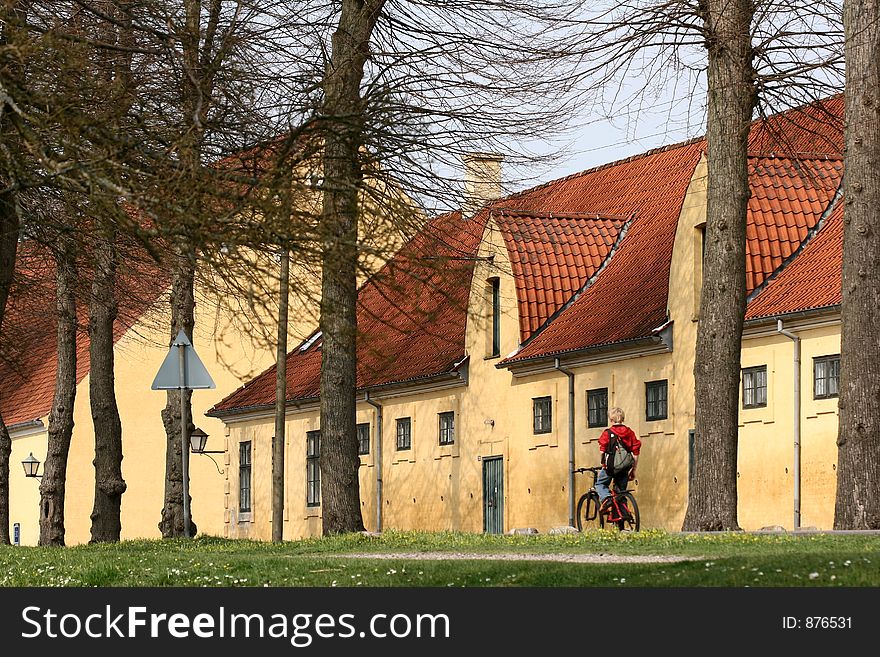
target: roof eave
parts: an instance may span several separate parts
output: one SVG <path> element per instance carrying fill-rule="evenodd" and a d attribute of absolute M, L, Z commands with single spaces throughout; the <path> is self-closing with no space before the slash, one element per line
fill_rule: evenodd
<path fill-rule="evenodd" d="M 772 327 L 774 331 L 778 320 L 802 322 L 828 321 L 839 321 L 841 309 L 840 303 L 813 308 L 772 314 L 745 320 L 744 325 L 744 335 L 748 336 L 760 332 L 768 327 Z"/>
<path fill-rule="evenodd" d="M 382 397 L 393 396 L 393 392 L 397 390 L 407 390 L 415 388 L 420 393 L 424 387 L 435 387 L 443 383 L 467 384 L 467 368 L 462 366 L 465 360 L 457 362 L 453 370 L 421 376 L 410 379 L 357 388 L 359 394 L 369 392 L 371 396 Z M 229 418 L 245 415 L 263 414 L 270 411 L 274 411 L 275 405 L 272 403 L 246 406 L 220 410 L 210 409 L 205 415 L 223 420 Z M 286 400 L 286 409 L 305 410 L 312 406 L 317 406 L 320 401 L 319 395 Z"/>
<path fill-rule="evenodd" d="M 559 352 L 547 353 L 518 360 L 498 363 L 494 366 L 499 369 L 509 369 L 514 376 L 524 376 L 554 370 L 557 359 L 571 367 L 597 362 L 612 360 L 619 360 L 656 353 L 667 353 L 672 351 L 671 345 L 664 341 L 658 333 L 657 334 Z"/>

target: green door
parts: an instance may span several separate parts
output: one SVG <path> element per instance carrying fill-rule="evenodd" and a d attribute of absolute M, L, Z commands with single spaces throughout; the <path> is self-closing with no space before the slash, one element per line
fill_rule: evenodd
<path fill-rule="evenodd" d="M 502 534 L 504 529 L 503 512 L 503 502 L 504 498 L 503 487 L 503 458 L 499 457 L 483 458 L 483 496 L 484 518 L 484 533 Z"/>

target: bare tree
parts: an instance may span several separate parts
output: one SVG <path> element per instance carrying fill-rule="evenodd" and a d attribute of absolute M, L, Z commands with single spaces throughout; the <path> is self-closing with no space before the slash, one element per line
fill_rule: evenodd
<path fill-rule="evenodd" d="M 708 0 L 701 4 L 708 56 L 707 187 L 706 246 L 703 261 L 703 278 L 694 370 L 695 378 L 696 418 L 694 449 L 695 473 L 688 491 L 688 506 L 683 526 L 685 530 L 738 530 L 736 477 L 738 438 L 738 414 L 741 341 L 746 302 L 745 259 L 747 207 L 749 195 L 748 164 L 748 140 L 751 121 L 757 102 L 756 73 L 753 64 L 752 30 L 753 4 L 750 0 Z"/>
<path fill-rule="evenodd" d="M 63 546 L 65 542 L 64 511 L 66 488 L 67 465 L 74 423 L 73 415 L 76 392 L 77 350 L 77 316 L 76 289 L 78 281 L 76 240 L 66 229 L 58 233 L 55 250 L 56 278 L 57 365 L 54 397 L 49 419 L 47 453 L 44 466 L 44 473 L 40 486 L 40 529 L 39 544 L 47 546 Z"/>
<path fill-rule="evenodd" d="M 880 500 L 877 495 L 880 479 L 880 375 L 877 368 L 880 357 L 880 343 L 877 339 L 880 286 L 880 128 L 880 5 L 876 0 L 844 0 L 844 27 L 846 38 L 845 141 L 845 169 L 844 186 L 845 208 L 842 278 L 842 305 L 837 487 L 834 529 L 880 529 Z"/>
<path fill-rule="evenodd" d="M 15 161 L 19 155 L 15 128 L 10 118 L 13 100 L 7 82 L 19 85 L 24 63 L 21 59 L 23 30 L 22 26 L 26 20 L 27 2 L 4 2 L 0 7 L 0 139 L 2 143 L 3 168 L 0 172 L 0 252 L 0 341 L 3 334 L 3 320 L 14 273 L 20 225 Z M 9 460 L 11 452 L 11 439 L 0 413 L 0 544 L 9 544 Z"/>
<path fill-rule="evenodd" d="M 638 115 L 638 107 L 666 93 L 672 93 L 671 108 L 681 103 L 681 98 L 692 99 L 706 75 L 708 188 L 707 226 L 695 367 L 696 428 L 694 470 L 683 527 L 687 529 L 717 530 L 738 528 L 736 478 L 741 333 L 745 308 L 745 231 L 748 188 L 747 163 L 750 125 L 756 114 L 764 114 L 815 98 L 833 89 L 841 71 L 840 38 L 835 1 L 812 3 L 749 2 L 738 0 L 628 0 L 598 5 L 582 23 L 588 34 L 575 51 L 584 57 L 583 79 L 591 81 L 599 107 L 606 96 L 612 96 L 610 114 L 626 105 Z M 633 84 L 630 75 L 637 70 L 646 82 Z"/>

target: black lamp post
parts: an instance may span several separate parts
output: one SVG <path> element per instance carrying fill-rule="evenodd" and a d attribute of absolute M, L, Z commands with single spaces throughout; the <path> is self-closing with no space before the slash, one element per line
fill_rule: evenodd
<path fill-rule="evenodd" d="M 28 457 L 21 462 L 24 470 L 25 476 L 29 478 L 35 478 L 40 479 L 43 477 L 39 473 L 40 462 L 31 452 Z"/>

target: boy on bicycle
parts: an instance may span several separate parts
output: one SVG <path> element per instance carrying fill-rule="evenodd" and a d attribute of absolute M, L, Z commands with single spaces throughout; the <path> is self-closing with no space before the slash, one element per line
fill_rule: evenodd
<path fill-rule="evenodd" d="M 610 408 L 608 414 L 611 425 L 608 429 L 604 430 L 599 439 L 599 449 L 603 468 L 598 474 L 596 481 L 595 488 L 600 497 L 601 509 L 606 510 L 610 503 L 611 494 L 609 485 L 613 478 L 617 490 L 621 492 L 627 490 L 627 482 L 635 478 L 636 467 L 641 446 L 641 442 L 630 428 L 623 424 L 625 417 L 624 411 L 619 407 Z M 606 469 L 606 451 L 611 440 L 610 432 L 615 434 L 617 438 L 633 456 L 633 462 L 630 470 L 617 473 L 612 477 Z"/>

